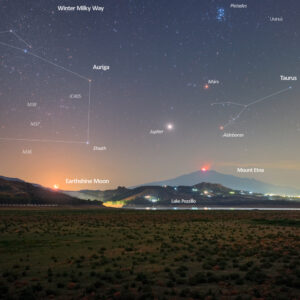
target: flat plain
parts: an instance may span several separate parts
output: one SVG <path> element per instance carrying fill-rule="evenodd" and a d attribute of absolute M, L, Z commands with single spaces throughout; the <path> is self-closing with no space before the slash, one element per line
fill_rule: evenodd
<path fill-rule="evenodd" d="M 42 209 L 1 209 L 0 214 L 0 299 L 7 299 L 300 299 L 300 211 L 146 211 L 95 209 Z"/>

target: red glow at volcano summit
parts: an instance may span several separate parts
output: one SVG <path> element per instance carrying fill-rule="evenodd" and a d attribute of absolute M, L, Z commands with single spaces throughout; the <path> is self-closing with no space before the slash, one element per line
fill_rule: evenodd
<path fill-rule="evenodd" d="M 201 169 L 202 172 L 207 172 L 209 169 L 209 167 L 205 166 L 204 165 Z"/>

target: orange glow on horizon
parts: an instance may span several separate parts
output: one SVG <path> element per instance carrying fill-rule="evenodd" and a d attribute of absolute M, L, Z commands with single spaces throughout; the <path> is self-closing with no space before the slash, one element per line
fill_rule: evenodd
<path fill-rule="evenodd" d="M 58 184 L 54 184 L 53 187 L 54 190 L 58 190 L 59 189 L 59 185 Z"/>

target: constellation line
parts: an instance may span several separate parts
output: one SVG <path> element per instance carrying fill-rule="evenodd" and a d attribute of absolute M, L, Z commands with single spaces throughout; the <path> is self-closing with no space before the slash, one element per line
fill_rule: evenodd
<path fill-rule="evenodd" d="M 88 78 L 64 67 L 51 61 L 25 49 L 3 42 L 0 41 L 0 45 L 11 48 L 32 56 L 52 65 L 76 76 L 89 82 L 88 101 L 88 118 L 87 123 L 88 121 L 87 132 L 87 141 L 83 142 L 75 141 L 53 140 L 49 139 L 28 139 L 22 138 L 24 139 L 18 138 L 1 138 L 0 136 L 0 142 L 1 140 L 14 141 L 20 141 L 41 142 L 45 142 L 66 143 L 89 144 L 90 138 L 90 115 L 91 93 L 91 80 Z M 12 30 L 8 30 L 10 31 L 4 31 L 0 32 L 0 34 L 5 33 L 10 33 L 12 34 L 18 39 L 24 43 L 31 49 L 33 47 L 28 43 L 20 36 Z"/>
<path fill-rule="evenodd" d="M 13 46 L 13 45 L 2 42 L 0 42 L 0 46 L 1 45 L 24 52 L 26 54 L 30 55 L 39 59 L 52 65 L 57 67 L 61 69 L 85 80 L 89 81 L 89 78 L 88 78 L 77 73 L 68 69 L 53 62 L 40 56 L 35 54 L 35 53 L 28 51 L 19 47 Z"/>
<path fill-rule="evenodd" d="M 87 144 L 89 144 L 90 138 L 90 110 L 91 94 L 91 80 L 89 80 L 89 87 L 88 102 L 88 118 L 87 122 L 88 120 L 87 136 Z"/>
<path fill-rule="evenodd" d="M 288 91 L 292 89 L 291 85 L 290 87 L 286 88 L 276 92 L 264 97 L 254 101 L 247 104 L 243 104 L 234 102 L 222 102 L 212 103 L 211 106 L 218 105 L 231 105 L 240 106 L 242 107 L 241 111 L 240 111 L 233 117 L 224 125 L 220 127 L 222 130 L 230 125 L 238 119 L 239 119 L 242 114 L 251 106 L 264 101 L 275 96 L 283 93 Z"/>
<path fill-rule="evenodd" d="M 14 141 L 21 141 L 38 142 L 46 142 L 63 143 L 67 143 L 80 144 L 84 144 L 87 142 L 77 141 L 71 141 L 59 140 L 43 139 L 29 139 L 23 138 L 25 139 L 19 138 L 0 138 L 0 142 L 1 140 Z"/>
<path fill-rule="evenodd" d="M 32 45 L 27 42 L 14 31 L 12 30 L 8 31 L 12 34 L 18 39 L 24 43 L 30 48 L 32 48 Z"/>
<path fill-rule="evenodd" d="M 86 80 L 89 80 L 89 78 L 83 76 L 66 68 L 55 63 L 49 60 L 35 54 L 31 52 L 28 52 L 26 53 L 37 58 L 41 60 L 57 67 L 63 70 L 79 77 Z"/>
<path fill-rule="evenodd" d="M 3 42 L 0 42 L 1 45 L 12 48 L 13 49 L 14 49 L 24 52 L 24 49 L 11 45 Z"/>

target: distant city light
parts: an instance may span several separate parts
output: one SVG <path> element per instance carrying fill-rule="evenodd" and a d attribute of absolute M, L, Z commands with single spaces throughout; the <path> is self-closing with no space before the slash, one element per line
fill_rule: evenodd
<path fill-rule="evenodd" d="M 145 195 L 144 198 L 153 203 L 155 203 L 159 201 L 159 198 L 154 197 L 156 196 L 149 195 Z"/>

